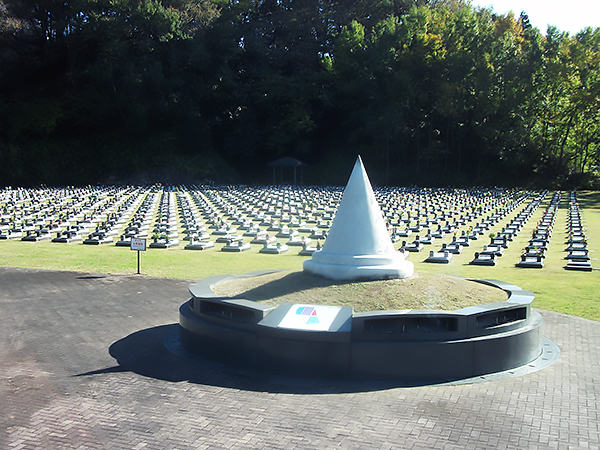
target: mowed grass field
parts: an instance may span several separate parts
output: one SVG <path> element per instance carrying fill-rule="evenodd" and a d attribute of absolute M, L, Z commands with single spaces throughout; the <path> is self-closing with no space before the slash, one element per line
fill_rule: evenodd
<path fill-rule="evenodd" d="M 515 266 L 552 196 L 551 191 L 544 201 L 494 267 L 470 266 L 474 251 L 480 251 L 490 238 L 482 236 L 460 255 L 456 255 L 450 264 L 434 264 L 422 263 L 430 250 L 438 250 L 443 242 L 451 242 L 451 236 L 425 247 L 422 252 L 411 254 L 409 260 L 415 264 L 415 273 L 441 273 L 473 278 L 486 278 L 510 282 L 535 293 L 534 307 L 582 317 L 600 321 L 600 231 L 600 192 L 578 192 L 579 204 L 594 268 L 592 272 L 566 271 L 566 255 L 568 192 L 563 193 L 543 269 L 522 269 Z M 181 241 L 180 246 L 170 249 L 149 249 L 141 254 L 141 273 L 145 276 L 185 279 L 191 282 L 217 274 L 239 274 L 262 270 L 276 269 L 300 271 L 305 257 L 298 256 L 299 247 L 290 247 L 289 251 L 280 255 L 259 254 L 260 245 L 253 245 L 251 250 L 240 253 L 229 253 L 220 251 L 222 244 L 216 244 L 215 248 L 202 251 L 184 251 L 185 241 Z M 137 252 L 113 245 L 90 246 L 79 243 L 61 244 L 46 241 L 36 242 L 0 241 L 0 266 L 11 267 L 132 275 L 137 273 Z M 511 220 L 523 207 L 519 207 L 515 212 L 499 222 L 490 232 L 497 232 Z"/>

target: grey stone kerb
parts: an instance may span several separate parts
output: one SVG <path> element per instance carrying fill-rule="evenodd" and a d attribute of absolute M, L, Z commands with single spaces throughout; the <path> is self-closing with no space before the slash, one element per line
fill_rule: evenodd
<path fill-rule="evenodd" d="M 353 308 L 285 303 L 276 307 L 244 299 L 216 296 L 212 287 L 239 277 L 252 277 L 275 271 L 267 271 L 241 275 L 225 275 L 208 278 L 190 286 L 191 299 L 180 307 L 180 342 L 185 349 L 203 357 L 237 367 L 296 376 L 331 377 L 347 379 L 394 380 L 415 383 L 430 383 L 463 379 L 502 371 L 522 366 L 536 359 L 542 352 L 542 317 L 530 307 L 535 294 L 509 283 L 484 279 L 471 279 L 504 290 L 509 296 L 507 301 L 468 307 L 454 311 L 418 310 L 394 310 L 354 313 Z"/>

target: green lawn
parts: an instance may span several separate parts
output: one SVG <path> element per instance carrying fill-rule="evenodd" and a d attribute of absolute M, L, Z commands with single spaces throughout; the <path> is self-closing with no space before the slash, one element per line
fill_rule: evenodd
<path fill-rule="evenodd" d="M 534 292 L 536 296 L 534 307 L 578 316 L 600 321 L 600 271 L 578 272 L 564 270 L 567 206 L 568 193 L 564 192 L 543 269 L 520 269 L 515 267 L 534 227 L 542 216 L 544 207 L 549 203 L 551 193 L 525 226 L 494 268 L 468 265 L 474 252 L 480 250 L 489 239 L 482 237 L 447 265 L 426 264 L 422 262 L 430 248 L 409 257 L 415 264 L 415 272 L 439 272 L 477 278 L 488 278 L 507 281 Z M 260 246 L 253 246 L 251 250 L 243 253 L 228 253 L 219 251 L 221 244 L 212 249 L 201 251 L 185 251 L 183 241 L 181 247 L 166 250 L 152 249 L 142 253 L 142 275 L 183 279 L 193 281 L 217 274 L 245 273 L 265 269 L 301 270 L 305 257 L 298 256 L 299 247 L 290 247 L 290 252 L 279 255 L 259 254 Z M 137 270 L 137 252 L 112 245 L 94 246 L 45 242 L 33 243 L 17 241 L 0 241 L 1 266 L 118 274 L 135 274 Z M 594 267 L 600 267 L 597 254 L 600 249 L 600 192 L 579 192 L 580 205 Z M 516 213 L 501 221 L 496 230 L 507 223 Z M 436 242 L 430 249 L 438 249 L 441 243 Z"/>

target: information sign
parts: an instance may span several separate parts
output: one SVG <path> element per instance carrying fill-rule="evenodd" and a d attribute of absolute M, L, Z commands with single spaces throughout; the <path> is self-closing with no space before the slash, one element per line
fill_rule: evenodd
<path fill-rule="evenodd" d="M 146 251 L 146 239 L 142 238 L 131 238 L 131 242 L 130 246 L 131 250 L 137 250 L 137 273 L 140 274 L 141 272 L 141 259 L 140 255 L 141 255 L 140 251 Z"/>
<path fill-rule="evenodd" d="M 131 238 L 131 250 L 146 251 L 146 239 L 140 238 Z"/>

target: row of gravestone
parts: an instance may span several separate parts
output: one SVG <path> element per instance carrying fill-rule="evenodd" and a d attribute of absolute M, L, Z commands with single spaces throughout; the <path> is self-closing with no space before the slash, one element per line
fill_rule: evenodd
<path fill-rule="evenodd" d="M 57 233 L 52 242 L 81 242 L 94 245 L 113 243 L 113 236 L 117 235 L 125 222 L 131 220 L 116 244 L 129 247 L 131 237 L 147 236 L 146 232 L 152 219 L 159 193 L 167 201 L 174 193 L 168 193 L 156 188 L 131 188 L 123 190 L 107 192 L 103 195 L 94 194 L 86 196 L 94 199 L 82 204 L 76 196 L 58 206 L 56 202 L 49 213 L 49 207 L 40 209 L 39 205 L 45 204 L 47 200 L 41 201 L 38 194 L 37 199 L 26 199 L 27 203 L 38 201 L 35 213 L 37 228 L 26 229 L 26 236 L 21 236 L 22 230 L 14 226 L 17 215 L 13 215 L 13 224 L 4 215 L 0 231 L 5 239 L 17 239 L 36 241 L 50 239 L 53 233 Z M 155 246 L 161 248 L 165 218 L 156 222 L 154 230 Z M 30 210 L 25 215 L 21 214 L 18 220 L 29 220 Z M 159 216 L 169 217 L 162 214 L 164 206 L 160 205 Z M 172 211 L 172 220 L 176 222 L 175 215 Z"/>
<path fill-rule="evenodd" d="M 290 231 L 285 229 L 287 225 L 280 226 L 279 228 L 271 222 L 265 223 L 267 219 L 265 218 L 260 219 L 260 213 L 253 215 L 258 218 L 258 220 L 262 222 L 261 225 L 269 226 L 268 231 L 278 231 L 276 237 L 289 237 L 289 244 L 307 246 L 305 245 L 309 242 L 307 237 L 299 237 L 296 230 Z M 204 209 L 209 208 L 209 211 L 205 211 L 208 220 L 214 228 L 222 228 L 228 226 L 223 219 L 217 219 L 218 213 L 213 210 L 211 211 L 208 204 L 201 205 L 199 206 Z M 189 248 L 207 248 L 209 242 L 199 245 L 198 241 L 202 242 L 206 239 L 197 239 L 199 236 L 192 234 L 189 238 L 192 242 Z M 265 246 L 264 252 L 280 252 L 285 248 L 282 244 L 272 246 L 266 245 Z M 262 242 L 263 238 L 260 234 L 264 232 L 253 229 L 256 234 L 253 239 L 254 243 L 261 243 L 265 244 L 268 242 Z M 127 238 L 134 237 L 133 233 L 131 236 L 122 236 L 121 241 L 117 244 L 129 245 Z M 226 237 L 219 238 L 228 243 L 235 240 L 235 236 L 226 236 Z M 228 235 L 230 230 L 222 230 L 215 230 L 214 233 Z M 326 233 L 320 231 L 316 231 L 317 235 L 316 238 L 322 238 L 326 237 Z M 329 223 L 325 224 L 321 224 L 315 221 L 317 230 L 320 227 L 325 228 L 329 226 Z M 215 193 L 209 194 L 216 203 L 224 203 L 218 201 L 214 194 Z M 224 212 L 229 214 L 230 218 L 232 215 L 232 208 L 227 208 Z M 168 241 L 174 236 L 162 236 L 168 244 Z M 253 234 L 252 229 L 243 234 Z M 160 246 L 161 242 L 156 242 L 156 236 L 155 241 L 156 246 Z M 323 215 L 326 219 L 329 212 L 327 211 Z M 273 217 L 277 216 L 277 211 L 274 211 Z M 266 207 L 262 207 L 266 211 L 271 212 Z M 281 216 L 281 217 L 285 223 L 285 216 Z M 129 226 L 126 232 L 130 233 Z M 272 200 L 270 204 L 275 204 Z M 293 222 L 293 218 L 288 221 Z M 243 224 L 239 227 L 243 229 Z M 301 227 L 300 230 L 305 231 Z M 219 227 L 219 222 L 222 227 Z M 318 210 L 322 208 L 315 208 Z M 240 220 L 238 216 L 238 220 Z M 220 222 L 216 221 L 220 220 Z"/>
<path fill-rule="evenodd" d="M 117 203 L 109 215 L 109 220 L 102 220 L 102 216 L 93 216 L 88 219 L 89 223 L 97 223 L 94 230 L 83 240 L 83 244 L 88 245 L 94 245 L 113 244 L 114 240 L 113 238 L 118 235 L 127 221 L 130 217 L 132 213 L 138 206 L 143 197 L 142 191 L 132 192 L 129 196 L 120 198 L 116 197 Z M 87 225 L 85 222 L 80 225 Z M 153 194 L 148 194 L 151 198 Z M 90 231 L 87 227 L 86 231 Z"/>
<path fill-rule="evenodd" d="M 130 247 L 132 239 L 146 239 L 150 230 L 159 198 L 159 194 L 155 192 L 150 192 L 136 196 L 130 207 L 130 214 L 123 225 L 119 230 L 121 232 L 119 240 L 114 244 L 117 246 Z"/>
<path fill-rule="evenodd" d="M 574 191 L 569 194 L 569 205 L 567 221 L 567 248 L 564 250 L 569 254 L 564 258 L 568 261 L 565 269 L 569 270 L 586 271 L 592 271 L 591 259 L 589 253 L 585 231 L 583 225 L 578 201 L 576 192 Z"/>
<path fill-rule="evenodd" d="M 205 191 L 221 211 L 232 217 L 232 212 L 242 205 L 253 219 L 271 231 L 277 231 L 277 236 L 282 237 L 290 225 L 299 227 L 289 234 L 289 244 L 307 246 L 311 237 L 297 237 L 298 231 L 311 233 L 313 239 L 324 239 L 328 228 L 333 218 L 341 193 L 340 189 L 323 189 L 319 188 L 307 191 L 279 192 L 275 189 L 245 189 L 247 195 L 239 195 L 239 191 L 233 187 L 222 190 L 211 190 Z M 417 231 L 421 228 L 420 219 L 423 218 L 426 225 L 438 223 L 442 220 L 447 220 L 447 232 L 460 225 L 455 218 L 454 224 L 449 221 L 451 217 L 465 210 L 465 204 L 469 203 L 473 204 L 473 197 L 485 198 L 491 195 L 476 191 L 474 196 L 467 191 L 448 191 L 444 192 L 430 191 L 430 195 L 419 196 L 419 192 L 404 191 L 400 194 L 407 197 L 402 206 L 405 210 L 422 208 L 423 205 L 433 205 L 430 218 L 426 207 L 419 215 L 398 213 L 398 190 L 388 190 L 382 195 L 394 197 L 395 203 L 385 208 L 388 223 L 399 225 L 404 224 Z M 121 220 L 123 210 L 130 206 L 126 203 L 138 199 L 143 192 L 128 192 L 132 195 L 123 204 L 117 212 L 113 212 L 105 221 L 98 223 L 98 218 L 111 207 L 98 199 L 99 195 L 95 194 L 96 203 L 84 205 L 86 209 L 62 211 L 65 219 L 77 219 L 72 228 L 69 224 L 61 237 L 61 242 L 77 242 L 83 233 L 87 232 L 93 223 L 97 226 L 84 242 L 91 244 L 110 243 L 118 228 L 117 220 Z M 132 232 L 142 212 L 138 211 L 116 245 L 129 245 L 131 237 L 144 236 L 142 229 L 139 234 Z M 488 208 L 502 204 L 501 196 L 497 190 L 490 196 L 497 198 L 496 203 L 487 204 Z M 160 246 L 162 238 L 166 241 L 173 238 L 157 230 L 160 234 L 154 243 Z M 41 204 L 39 196 L 30 197 L 20 201 Z M 220 193 L 234 203 L 227 206 L 227 202 L 219 199 Z M 153 193 L 149 193 L 146 202 L 152 204 Z M 114 203 L 118 193 L 111 193 Z M 261 236 L 256 236 L 256 243 L 261 243 Z M 62 197 L 76 197 L 70 193 Z M 409 221 L 415 219 L 416 223 L 411 225 Z M 439 198 L 448 201 L 445 205 Z M 84 211 L 83 216 L 75 214 Z M 145 211 L 144 216 L 150 213 Z"/>
<path fill-rule="evenodd" d="M 521 257 L 521 259 L 516 265 L 516 267 L 525 268 L 544 268 L 544 261 L 552 233 L 553 228 L 556 218 L 556 214 L 560 204 L 561 196 L 561 192 L 555 192 L 548 207 L 545 211 L 541 219 L 534 230 L 532 236 Z"/>
<path fill-rule="evenodd" d="M 213 192 L 208 192 L 206 196 L 200 192 L 178 196 L 180 212 L 184 217 L 182 224 L 186 235 L 185 239 L 191 242 L 184 248 L 192 250 L 202 250 L 214 247 L 214 242 L 210 240 L 212 236 L 216 243 L 226 244 L 220 250 L 226 252 L 240 252 L 251 249 L 251 244 L 257 244 L 262 246 L 259 252 L 277 254 L 288 251 L 288 245 L 306 245 L 310 244 L 310 238 L 301 239 L 297 230 L 292 229 L 286 225 L 276 226 L 273 221 L 269 221 L 265 215 L 256 214 L 249 208 L 246 215 L 239 213 L 236 207 L 233 207 Z M 277 242 L 277 238 L 284 238 L 289 239 L 288 244 Z M 251 242 L 244 242 L 243 238 L 251 238 Z"/>
<path fill-rule="evenodd" d="M 264 203 L 249 203 L 245 201 L 243 192 L 233 192 L 229 190 L 225 192 L 210 192 L 211 201 L 215 201 L 215 196 L 221 197 L 215 202 L 221 204 L 229 201 L 227 208 L 249 215 L 252 213 L 270 217 L 272 221 L 290 222 L 297 221 L 303 221 L 310 225 L 316 225 L 321 224 L 325 229 L 333 218 L 337 204 L 337 198 L 329 199 L 323 197 L 332 193 L 307 190 L 303 196 L 296 196 L 296 201 L 289 204 L 288 209 L 285 208 L 285 204 L 281 204 L 282 196 L 275 194 L 275 198 L 265 198 L 264 194 L 252 196 Z M 409 218 L 407 212 L 415 206 L 406 200 L 403 206 L 404 214 L 402 218 L 396 209 L 383 205 L 382 209 L 386 218 L 390 224 L 398 227 L 406 223 Z M 436 213 L 436 209 L 421 211 L 421 216 L 434 215 L 428 220 L 434 220 Z M 395 194 L 395 200 L 399 197 L 407 197 L 411 194 L 399 189 Z M 443 211 L 442 214 L 453 215 L 456 211 Z M 442 215 L 436 220 L 447 220 L 446 216 Z M 418 221 L 419 216 L 413 216 L 414 221 Z M 339 197 L 339 192 L 334 192 L 335 197 Z M 470 198 L 467 203 L 472 203 Z M 381 196 L 377 196 L 381 202 Z"/>
<path fill-rule="evenodd" d="M 479 237 L 483 235 L 504 218 L 513 212 L 531 196 L 531 193 L 523 193 L 504 207 L 499 209 L 493 214 L 478 222 L 473 226 L 469 226 L 467 230 L 462 232 L 460 236 L 455 235 L 449 244 L 442 244 L 442 248 L 438 251 L 430 251 L 429 257 L 424 261 L 434 263 L 448 263 L 452 261 L 453 255 L 460 254 L 465 247 L 470 247 Z M 504 249 L 508 247 L 508 243 L 512 240 L 522 225 L 531 215 L 537 206 L 536 200 L 534 200 L 520 212 L 515 219 L 505 227 L 496 235 L 491 235 L 489 244 L 484 246 L 482 252 L 475 252 L 475 257 L 471 264 L 478 265 L 495 265 L 496 259 L 503 254 Z"/>
<path fill-rule="evenodd" d="M 255 190 L 248 194 L 248 188 L 226 188 L 191 193 L 195 204 L 212 226 L 219 228 L 215 232 L 229 237 L 233 245 L 224 246 L 223 251 L 239 251 L 241 238 L 248 236 L 254 237 L 251 243 L 259 243 L 265 245 L 264 234 L 269 231 L 276 232 L 278 237 L 286 237 L 290 240 L 285 245 L 302 243 L 302 238 L 282 234 L 290 231 L 311 234 L 304 239 L 326 238 L 326 231 L 320 231 L 319 226 L 326 229 L 335 213 L 336 203 L 325 196 L 333 192 L 310 192 L 304 196 L 298 193 L 294 196 L 289 196 L 287 192 L 272 190 L 270 196 L 263 192 Z M 386 221 L 390 227 L 392 240 L 397 241 L 400 235 L 407 236 L 426 227 L 438 226 L 438 230 L 430 231 L 423 240 L 432 239 L 431 233 L 438 233 L 438 239 L 489 212 L 493 212 L 491 220 L 499 219 L 497 210 L 502 210 L 509 199 L 513 200 L 521 197 L 521 202 L 527 195 L 515 191 L 502 191 L 496 190 L 474 191 L 475 195 L 470 195 L 469 191 L 458 191 L 459 195 L 452 197 L 448 193 L 449 203 L 447 210 L 435 197 L 437 191 L 425 190 L 425 198 L 431 197 L 429 205 L 437 205 L 428 210 L 422 208 L 423 203 L 427 204 L 427 200 L 419 199 L 417 193 L 396 189 L 384 191 L 379 197 Z M 504 214 L 510 213 L 518 204 L 513 201 L 511 209 L 505 209 Z M 403 211 L 399 211 L 398 201 L 404 197 Z M 273 252 L 282 251 L 272 244 Z M 287 196 L 295 198 L 286 204 Z M 396 204 L 390 204 L 390 196 Z M 204 248 L 204 243 L 195 248 Z M 340 191 L 333 191 L 334 196 Z M 203 242 L 208 242 L 205 235 Z M 405 197 L 411 198 L 408 202 Z"/>
<path fill-rule="evenodd" d="M 546 196 L 546 192 L 542 192 L 536 196 L 519 211 L 517 215 L 504 226 L 498 233 L 490 235 L 490 240 L 489 244 L 483 246 L 482 250 L 475 252 L 474 257 L 470 262 L 471 265 L 490 266 L 495 266 L 498 259 L 503 256 L 504 252 L 514 240 L 525 225 L 537 209 Z"/>
<path fill-rule="evenodd" d="M 178 230 L 176 192 L 162 192 L 158 207 L 158 213 L 154 225 L 152 238 L 153 242 L 150 244 L 150 248 L 171 248 L 179 245 Z"/>
<path fill-rule="evenodd" d="M 41 240 L 51 239 L 55 242 L 74 242 L 82 240 L 81 233 L 89 231 L 94 225 L 97 233 L 102 225 L 100 222 L 108 223 L 115 220 L 119 212 L 117 208 L 120 204 L 118 197 L 127 198 L 115 189 L 109 190 L 104 189 L 102 193 L 96 189 L 84 195 L 80 190 L 77 194 L 70 193 L 68 197 L 58 194 L 55 189 L 45 196 L 38 192 L 36 196 L 27 197 L 16 202 L 5 201 L 0 224 L 0 239 L 18 239 L 35 242 Z"/>
<path fill-rule="evenodd" d="M 259 244 L 263 253 L 282 253 L 292 246 L 302 247 L 301 254 L 310 254 L 319 248 L 334 217 L 342 192 L 339 188 L 310 188 L 306 189 L 274 188 L 222 187 L 189 189 L 139 188 L 101 188 L 89 190 L 60 190 L 49 193 L 20 191 L 0 194 L 1 221 L 6 226 L 9 222 L 35 220 L 38 228 L 49 230 L 56 226 L 56 242 L 114 243 L 113 238 L 127 224 L 116 244 L 129 247 L 132 237 L 153 237 L 151 248 L 167 248 L 177 245 L 177 215 L 180 219 L 188 249 L 203 249 L 215 246 L 211 238 L 224 245 L 221 250 L 235 252 L 247 247 L 244 238 L 252 239 L 247 244 Z M 460 252 L 525 201 L 532 193 L 513 190 L 490 189 L 466 190 L 448 190 L 389 188 L 375 191 L 392 238 L 396 242 L 402 238 L 427 230 L 427 234 L 403 245 L 400 250 L 408 252 L 411 245 L 418 251 L 449 234 L 453 239 L 432 255 L 450 259 L 452 254 Z M 492 240 L 474 259 L 497 259 L 501 242 Z M 500 239 L 502 234 L 516 234 L 521 227 L 516 222 L 507 225 L 495 239 Z M 573 233 L 579 233 L 580 221 L 577 208 L 572 211 Z M 537 203 L 534 199 L 519 215 L 526 214 Z M 206 224 L 212 230 L 209 236 Z M 83 233 L 88 233 L 87 239 L 83 239 Z M 481 258 L 486 253 L 493 256 Z M 462 234 L 456 234 L 462 226 Z M 310 245 L 316 240 L 317 246 Z"/>

